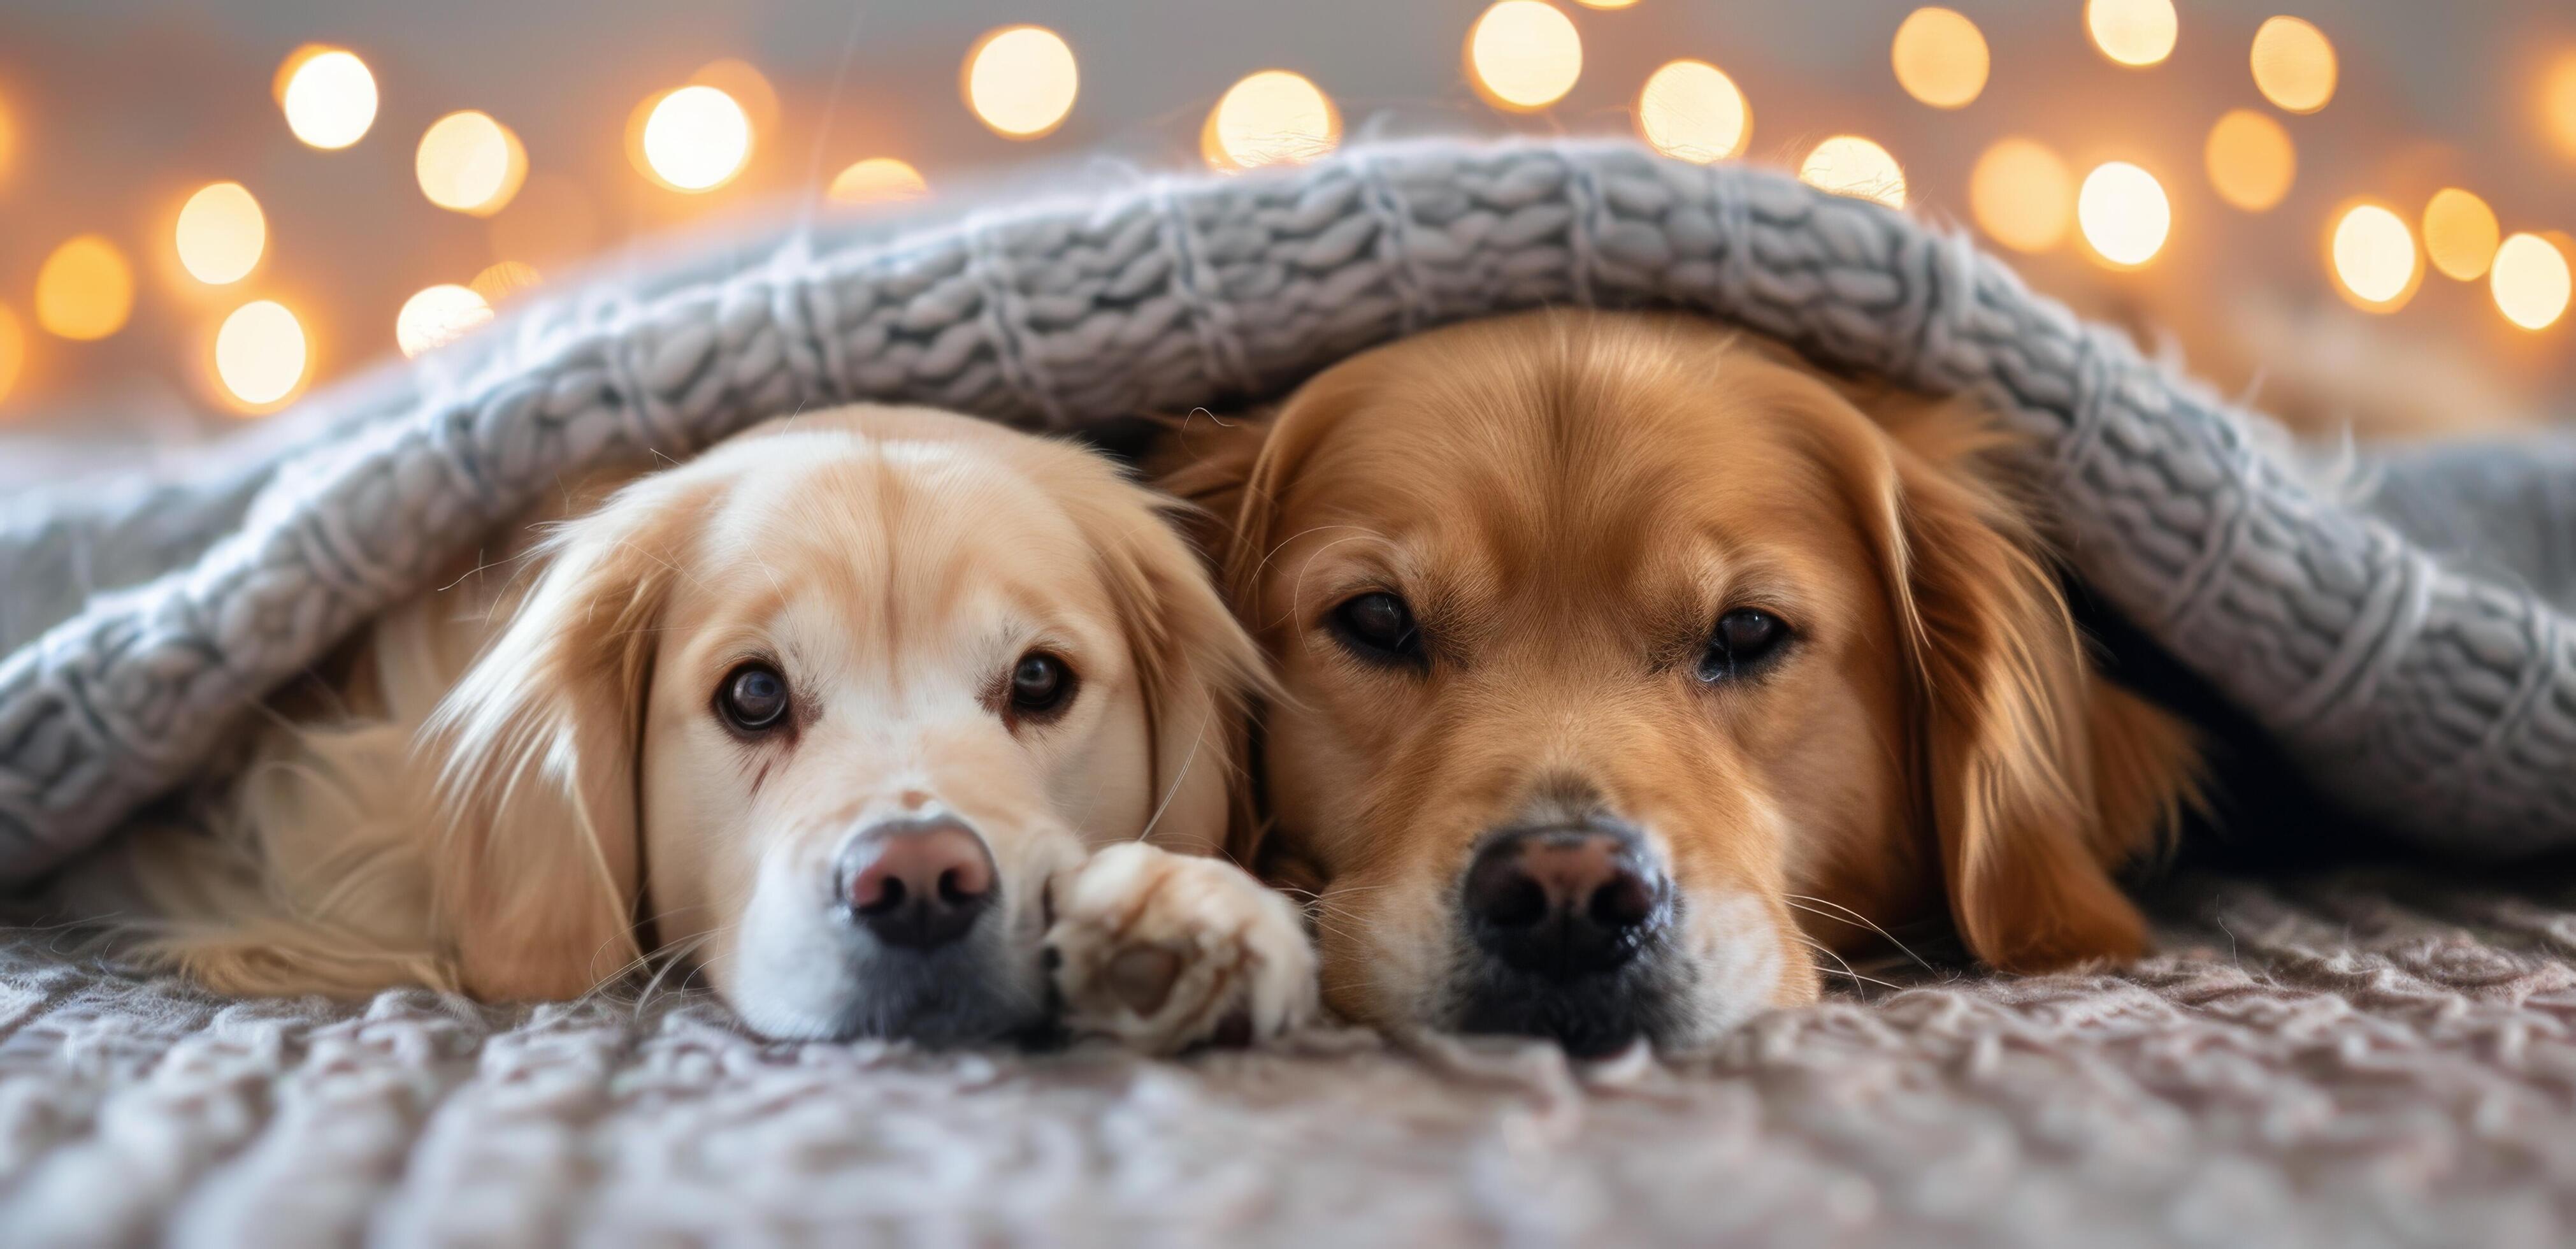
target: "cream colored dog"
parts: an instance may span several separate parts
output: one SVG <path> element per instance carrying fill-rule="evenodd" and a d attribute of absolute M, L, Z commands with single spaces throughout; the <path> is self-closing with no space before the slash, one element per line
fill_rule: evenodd
<path fill-rule="evenodd" d="M 765 424 L 669 470 L 593 483 L 569 496 L 551 533 L 382 618 L 328 685 L 333 714 L 287 713 L 221 805 L 216 832 L 166 830 L 134 839 L 116 855 L 150 949 L 220 991 L 357 993 L 419 983 L 501 1000 L 576 996 L 663 950 L 698 970 L 756 1031 L 787 1039 L 889 1034 L 938 1043 L 1000 1038 L 1049 1019 L 1164 1052 L 1225 1033 L 1277 1034 L 1315 1011 L 1314 963 L 1295 908 L 1214 854 L 1228 821 L 1234 708 L 1264 684 L 1262 662 L 1150 495 L 1091 452 L 934 411 L 857 408 Z"/>

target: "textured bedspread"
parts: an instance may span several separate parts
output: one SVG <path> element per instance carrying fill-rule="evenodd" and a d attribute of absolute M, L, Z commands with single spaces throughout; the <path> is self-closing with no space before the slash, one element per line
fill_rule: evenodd
<path fill-rule="evenodd" d="M 876 1236 L 929 1244 L 1183 1242 L 2065 1244 L 2565 1243 L 2576 1219 L 2576 874 L 2559 871 L 2498 889 L 2386 872 L 2281 885 L 2191 878 L 2166 890 L 2166 953 L 2127 973 L 2014 980 L 1934 977 L 1756 1021 L 1706 1060 L 1573 1068 L 1543 1045 L 1401 1051 L 1363 1033 L 1316 1034 L 1292 1050 L 1152 1064 L 1113 1053 L 936 1055 L 880 1044 L 777 1046 L 746 1038 L 706 1001 L 673 994 L 501 1015 L 413 991 L 353 1009 L 286 1001 L 226 1003 L 65 963 L 41 932 L 0 942 L 0 1230 L 9 1243 L 718 1243 Z"/>

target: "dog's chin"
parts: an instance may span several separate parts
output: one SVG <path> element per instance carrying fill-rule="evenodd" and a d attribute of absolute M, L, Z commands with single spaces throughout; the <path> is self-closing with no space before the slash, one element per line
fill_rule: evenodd
<path fill-rule="evenodd" d="M 832 966 L 769 970 L 753 976 L 717 977 L 719 993 L 747 1028 L 763 1037 L 779 1041 L 889 1039 L 933 1047 L 973 1046 L 1041 1037 L 1053 1015 L 1036 952 L 1010 940 L 1000 924 L 985 924 L 966 939 L 934 951 L 847 949 Z"/>

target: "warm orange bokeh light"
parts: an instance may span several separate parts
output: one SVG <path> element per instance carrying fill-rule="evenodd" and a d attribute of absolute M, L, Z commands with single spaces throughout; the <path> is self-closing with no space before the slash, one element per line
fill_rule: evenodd
<path fill-rule="evenodd" d="M 0 404 L 4 404 L 9 394 L 24 371 L 27 347 L 25 330 L 16 314 L 6 305 L 0 305 Z"/>
<path fill-rule="evenodd" d="M 2421 221 L 2426 252 L 2434 268 L 2455 280 L 2472 281 L 2486 274 L 2501 240 L 2500 225 L 2491 208 L 2476 194 L 2454 186 L 2437 192 L 2428 203 Z"/>
<path fill-rule="evenodd" d="M 987 126 L 1007 139 L 1035 139 L 1053 131 L 1068 115 L 1079 93 L 1079 73 L 1073 51 L 1060 35 L 1042 26 L 1024 25 L 1000 28 L 981 37 L 970 51 L 964 66 L 963 94 L 971 111 Z"/>
<path fill-rule="evenodd" d="M 2158 64 L 2170 57 L 2178 38 L 2178 19 L 2171 0 L 2088 0 L 2085 11 L 2086 28 L 2094 44 L 2105 56 L 2122 65 L 2142 68 Z"/>
<path fill-rule="evenodd" d="M 2097 257 L 2114 268 L 2135 268 L 2147 264 L 2160 252 L 2171 232 L 2171 203 L 2159 180 L 2141 166 L 2126 162 L 2107 162 L 2088 173 L 2078 193 L 2076 215 L 2082 235 Z"/>
<path fill-rule="evenodd" d="M 493 319 L 492 307 L 481 294 L 468 287 L 454 284 L 439 284 L 414 293 L 397 312 L 396 344 L 405 356 L 414 357 L 450 343 Z"/>
<path fill-rule="evenodd" d="M 725 94 L 743 110 L 755 134 L 772 130 L 780 117 L 780 101 L 774 86 L 758 68 L 739 58 L 723 58 L 700 67 L 685 84 L 708 86 Z"/>
<path fill-rule="evenodd" d="M 2576 161 L 2576 49 L 2560 54 L 2544 72 L 2541 83 L 2540 102 L 2543 126 L 2565 157 Z"/>
<path fill-rule="evenodd" d="M 2519 233 L 2503 241 L 2492 259 L 2491 292 L 2500 311 L 2517 326 L 2536 332 L 2556 323 L 2567 311 L 2576 282 L 2571 282 L 2571 259 L 2566 249 L 2544 238 L 2528 233 Z"/>
<path fill-rule="evenodd" d="M 504 260 L 488 266 L 479 272 L 469 284 L 470 289 L 483 298 L 487 303 L 496 307 L 541 284 L 541 274 L 532 266 L 516 260 Z"/>
<path fill-rule="evenodd" d="M 359 141 L 371 128 L 379 106 L 377 86 L 369 68 L 351 51 L 309 43 L 288 54 L 273 79 L 273 94 L 295 138 L 322 151 L 343 149 Z"/>
<path fill-rule="evenodd" d="M 1562 11 L 1541 0 L 1501 0 L 1486 10 L 1471 27 L 1465 51 L 1469 78 L 1489 104 L 1511 111 L 1534 111 L 1549 106 L 1565 96 L 1580 77 L 1583 59 L 1580 37 L 1570 19 Z"/>
<path fill-rule="evenodd" d="M 290 397 L 302 385 L 309 361 L 308 341 L 299 319 L 283 305 L 269 299 L 244 304 L 226 317 L 217 334 L 214 349 L 215 373 L 230 396 L 251 410 L 266 409 Z"/>
<path fill-rule="evenodd" d="M 1647 78 L 1636 105 L 1639 132 L 1655 149 L 1668 156 L 1704 164 L 1741 155 L 1749 141 L 1751 126 L 1749 106 L 1740 89 L 1724 72 L 1701 60 L 1685 59 L 1667 63 Z"/>
<path fill-rule="evenodd" d="M 106 338 L 124 327 L 131 313 L 135 286 L 131 266 L 121 251 L 102 235 L 85 234 L 63 242 L 47 257 L 39 271 L 35 293 L 37 322 L 47 331 L 62 338 L 84 341 Z"/>
<path fill-rule="evenodd" d="M 266 220 L 254 196 L 238 182 L 219 182 L 200 189 L 183 205 L 174 227 L 174 244 L 182 266 L 196 280 L 211 285 L 226 285 L 240 280 L 252 271 L 265 251 Z"/>
<path fill-rule="evenodd" d="M 516 134 L 487 114 L 473 109 L 445 114 L 425 130 L 415 153 L 416 178 L 425 197 L 441 208 L 477 216 L 489 216 L 505 207 L 518 191 L 527 174 L 527 157 Z"/>
<path fill-rule="evenodd" d="M 1975 221 L 1990 236 L 2014 250 L 2036 253 L 2054 248 L 2065 238 L 2073 217 L 2076 184 L 2069 166 L 2051 149 L 2028 138 L 2010 137 L 1995 142 L 1979 158 L 1970 176 L 1970 207 Z"/>
<path fill-rule="evenodd" d="M 1822 140 L 1802 161 L 1798 177 L 1809 185 L 1839 195 L 1872 201 L 1899 210 L 1906 205 L 1907 187 L 1903 169 L 1888 150 L 1870 139 L 1849 135 L 1839 135 Z"/>
<path fill-rule="evenodd" d="M 2362 202 L 2349 205 L 2336 217 L 2328 239 L 2330 269 L 2340 291 L 2356 306 L 2372 312 L 2392 312 L 2405 303 L 2420 283 L 2422 270 L 2413 233 L 2403 217 L 2382 204 Z"/>
<path fill-rule="evenodd" d="M 827 198 L 833 203 L 851 205 L 912 200 L 928 194 L 928 186 L 922 175 L 910 163 L 891 157 L 872 157 L 853 163 L 834 177 L 827 190 Z"/>
<path fill-rule="evenodd" d="M 681 87 L 651 100 L 637 139 L 645 173 L 663 187 L 687 193 L 707 192 L 728 183 L 745 167 L 751 152 L 753 134 L 750 116 L 740 103 L 720 88 L 701 84 Z"/>
<path fill-rule="evenodd" d="M 2232 206 L 2250 212 L 2264 212 L 2278 205 L 2294 184 L 2297 170 L 2296 148 L 2286 130 L 2274 118 L 2251 109 L 2234 109 L 2221 116 L 2208 134 L 2204 155 L 2207 174 L 2218 196 Z"/>
<path fill-rule="evenodd" d="M 2325 107 L 2334 94 L 2338 73 L 2337 59 L 2332 44 L 2316 26 L 2298 17 L 2277 16 L 2267 19 L 2258 30 L 2251 48 L 2251 69 L 2259 91 L 2276 106 L 2293 113 L 2313 113 Z"/>
<path fill-rule="evenodd" d="M 1901 86 L 1917 101 L 1941 109 L 1959 109 L 1974 101 L 1982 91 L 1990 70 L 1990 54 L 1985 38 L 1972 20 L 1950 8 L 1926 7 L 1915 10 L 1898 27 L 1891 46 L 1891 65 Z"/>
<path fill-rule="evenodd" d="M 1232 171 L 1269 165 L 1303 163 L 1331 152 L 1341 140 L 1341 119 L 1330 99 L 1312 81 L 1294 72 L 1274 69 L 1257 72 L 1239 81 L 1222 96 L 1201 131 L 1202 156 L 1213 168 Z"/>

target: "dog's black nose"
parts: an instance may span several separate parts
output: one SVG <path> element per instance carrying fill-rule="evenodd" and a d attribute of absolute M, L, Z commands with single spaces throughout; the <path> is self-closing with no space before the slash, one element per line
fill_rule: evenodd
<path fill-rule="evenodd" d="M 927 819 L 886 821 L 855 833 L 841 850 L 838 863 L 839 900 L 880 943 L 895 947 L 927 951 L 961 938 L 989 906 L 996 891 L 996 867 L 982 839 L 962 821 L 946 816 Z"/>
<path fill-rule="evenodd" d="M 1465 878 L 1463 903 L 1467 925 L 1477 945 L 1515 970 L 1556 979 L 1569 979 L 1613 971 L 1627 963 L 1668 916 L 1672 891 L 1667 878 L 1635 831 L 1599 821 L 1575 825 L 1507 830 L 1491 835 L 1478 851 Z"/>

